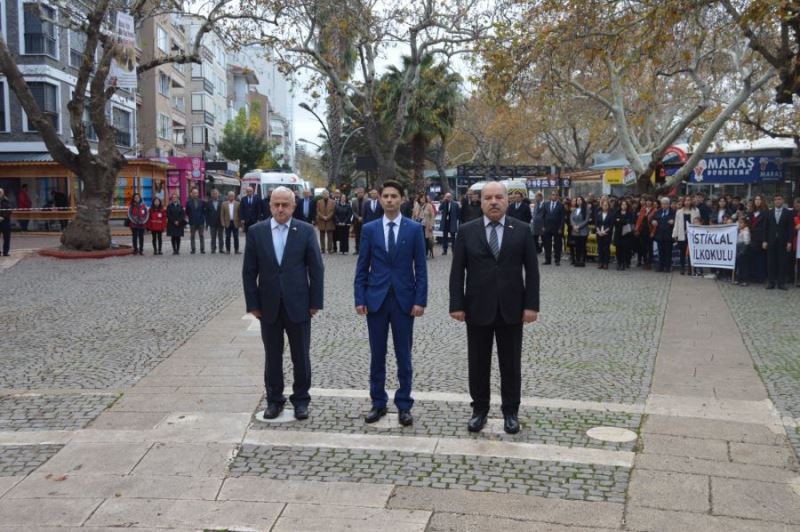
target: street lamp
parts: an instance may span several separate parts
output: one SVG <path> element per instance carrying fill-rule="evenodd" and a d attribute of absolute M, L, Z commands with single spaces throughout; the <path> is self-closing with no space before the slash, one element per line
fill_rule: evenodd
<path fill-rule="evenodd" d="M 320 145 L 314 142 L 308 140 L 304 138 L 298 138 L 297 141 L 305 143 L 310 144 L 316 147 L 320 150 L 323 150 L 323 147 Z"/>

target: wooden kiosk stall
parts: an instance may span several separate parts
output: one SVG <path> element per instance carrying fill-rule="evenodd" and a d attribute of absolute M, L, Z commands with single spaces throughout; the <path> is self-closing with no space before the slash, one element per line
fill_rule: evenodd
<path fill-rule="evenodd" d="M 77 176 L 53 160 L 49 154 L 18 154 L 17 160 L 0 159 L 0 188 L 3 188 L 15 207 L 12 212 L 12 223 L 24 220 L 33 221 L 31 229 L 38 230 L 62 230 L 74 216 L 81 191 L 81 185 Z M 167 171 L 171 166 L 162 162 L 143 159 L 131 159 L 120 171 L 112 203 L 111 219 L 124 219 L 127 215 L 127 208 L 134 192 L 140 193 L 148 207 L 155 196 L 161 197 L 163 202 L 166 188 Z M 30 209 L 20 209 L 18 199 L 24 185 L 31 204 Z"/>

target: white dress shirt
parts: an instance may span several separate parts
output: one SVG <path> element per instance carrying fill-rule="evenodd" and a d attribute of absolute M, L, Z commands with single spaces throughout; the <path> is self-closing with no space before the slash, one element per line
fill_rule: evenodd
<path fill-rule="evenodd" d="M 496 231 L 498 239 L 498 249 L 502 249 L 502 243 L 504 228 L 506 218 L 504 215 L 498 223 L 500 224 L 496 227 Z M 490 242 L 491 229 L 491 225 L 492 221 L 488 217 L 484 215 L 483 218 L 486 234 L 487 242 Z"/>
<path fill-rule="evenodd" d="M 234 202 L 229 202 L 229 221 L 235 223 L 234 214 Z"/>
<path fill-rule="evenodd" d="M 396 246 L 398 243 L 399 230 L 402 217 L 399 213 L 395 219 L 390 220 L 385 214 L 382 219 L 384 232 L 384 237 L 386 249 L 387 253 L 389 250 L 389 223 L 394 221 L 395 225 L 394 229 L 395 241 Z"/>
<path fill-rule="evenodd" d="M 272 233 L 273 247 L 277 261 L 281 265 L 287 239 L 291 220 L 285 224 L 279 224 L 273 216 L 270 220 Z M 280 228 L 281 225 L 285 226 L 284 228 Z"/>

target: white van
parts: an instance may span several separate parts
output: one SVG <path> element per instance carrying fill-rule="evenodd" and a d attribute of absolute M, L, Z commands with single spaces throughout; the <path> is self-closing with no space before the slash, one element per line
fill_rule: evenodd
<path fill-rule="evenodd" d="M 262 198 L 266 198 L 269 194 L 269 190 L 280 186 L 284 186 L 290 189 L 298 196 L 302 196 L 302 192 L 307 186 L 305 181 L 295 173 L 265 171 L 260 169 L 256 169 L 246 174 L 241 180 L 242 184 L 242 192 L 248 186 L 252 186 Z"/>

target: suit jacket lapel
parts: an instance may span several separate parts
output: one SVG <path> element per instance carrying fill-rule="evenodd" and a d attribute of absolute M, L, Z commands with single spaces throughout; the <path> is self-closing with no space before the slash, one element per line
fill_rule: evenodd
<path fill-rule="evenodd" d="M 482 216 L 480 219 L 481 223 L 477 226 L 481 229 L 479 229 L 479 238 L 484 246 L 488 252 L 490 256 L 493 256 L 488 240 L 486 233 L 486 225 L 484 224 L 484 220 Z"/>

